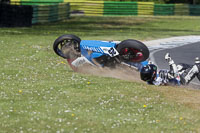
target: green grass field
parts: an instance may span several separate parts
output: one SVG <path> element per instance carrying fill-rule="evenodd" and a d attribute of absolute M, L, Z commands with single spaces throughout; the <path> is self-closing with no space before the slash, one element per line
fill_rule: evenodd
<path fill-rule="evenodd" d="M 0 125 L 0 132 L 13 133 L 47 132 L 58 133 L 89 132 L 93 133 L 98 132 L 118 133 L 135 132 L 200 132 L 200 91 L 189 88 L 173 87 L 162 87 L 150 86 L 143 83 L 112 78 L 76 73 L 73 72 L 62 58 L 58 57 L 52 50 L 52 44 L 57 37 L 63 34 L 74 34 L 79 36 L 83 39 L 112 40 L 121 40 L 131 38 L 139 40 L 149 40 L 174 36 L 191 35 L 200 35 L 200 17 L 136 17 L 72 17 L 64 22 L 60 22 L 40 25 L 35 25 L 30 28 L 1 28 L 0 31 Z"/>

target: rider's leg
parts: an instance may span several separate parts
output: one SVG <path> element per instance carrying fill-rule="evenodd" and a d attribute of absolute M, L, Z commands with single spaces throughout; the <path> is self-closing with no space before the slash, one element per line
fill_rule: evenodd
<path fill-rule="evenodd" d="M 168 52 L 165 56 L 166 61 L 169 63 L 170 69 L 169 73 L 175 78 L 179 77 L 179 75 L 178 70 L 176 65 L 170 56 Z"/>
<path fill-rule="evenodd" d="M 200 61 L 198 57 L 195 59 L 195 63 L 192 68 L 190 68 L 187 70 L 182 74 L 182 78 L 184 82 L 182 83 L 187 84 L 188 84 L 196 75 L 198 79 L 199 78 L 200 68 Z"/>

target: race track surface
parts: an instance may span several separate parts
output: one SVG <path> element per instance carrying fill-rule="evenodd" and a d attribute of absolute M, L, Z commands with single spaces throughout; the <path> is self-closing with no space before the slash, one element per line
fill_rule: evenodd
<path fill-rule="evenodd" d="M 169 65 L 168 64 L 165 60 L 164 57 L 166 53 L 170 53 L 170 54 L 172 58 L 176 64 L 181 63 L 194 64 L 195 57 L 200 57 L 200 42 L 195 43 L 189 44 L 183 46 L 171 48 L 163 49 L 156 50 L 152 51 L 151 58 L 155 64 L 157 64 L 159 69 L 169 69 Z M 199 79 L 196 79 L 191 82 L 194 85 L 198 86 L 198 89 L 200 86 L 200 81 L 197 80 Z"/>

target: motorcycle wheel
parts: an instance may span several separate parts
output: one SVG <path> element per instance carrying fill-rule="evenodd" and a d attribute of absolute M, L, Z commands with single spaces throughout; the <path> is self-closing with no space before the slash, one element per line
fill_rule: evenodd
<path fill-rule="evenodd" d="M 55 41 L 53 45 L 53 49 L 56 54 L 66 59 L 72 59 L 76 58 L 80 56 L 80 45 L 81 39 L 78 37 L 74 35 L 63 35 L 59 37 L 55 40 Z"/>
<path fill-rule="evenodd" d="M 118 44 L 117 48 L 116 48 L 119 53 L 120 57 L 121 60 L 131 62 L 140 62 L 145 61 L 148 57 L 149 59 L 149 50 L 146 45 L 141 42 L 136 40 L 128 39 L 129 40 L 125 40 Z"/>

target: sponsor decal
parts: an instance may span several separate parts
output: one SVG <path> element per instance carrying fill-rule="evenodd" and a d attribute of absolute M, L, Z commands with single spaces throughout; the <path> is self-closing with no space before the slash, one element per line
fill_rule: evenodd
<path fill-rule="evenodd" d="M 104 51 L 100 51 L 102 50 L 98 47 L 91 47 L 83 45 L 83 47 L 82 45 L 83 49 L 90 50 L 88 51 L 98 52 L 102 53 Z"/>
<path fill-rule="evenodd" d="M 113 57 L 120 54 L 118 52 L 114 47 L 99 47 L 102 49 L 103 53 L 110 55 L 112 57 Z"/>
<path fill-rule="evenodd" d="M 101 53 L 104 53 L 110 55 L 112 57 L 113 57 L 119 54 L 115 48 L 113 47 L 91 47 L 83 45 L 82 44 L 82 48 L 87 50 L 90 51 Z"/>

